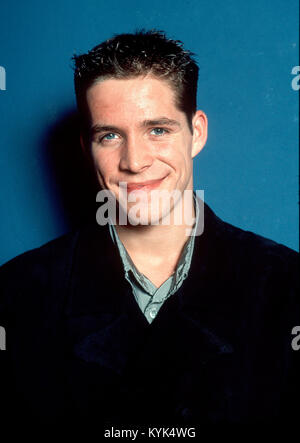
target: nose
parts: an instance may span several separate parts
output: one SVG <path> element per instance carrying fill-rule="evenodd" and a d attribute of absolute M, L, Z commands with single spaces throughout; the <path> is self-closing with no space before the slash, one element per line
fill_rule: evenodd
<path fill-rule="evenodd" d="M 137 173 L 141 172 L 151 166 L 153 162 L 153 158 L 151 153 L 150 148 L 142 137 L 137 137 L 131 136 L 127 138 L 126 143 L 122 146 L 122 150 L 120 162 L 120 168 L 121 170 L 133 173 Z"/>

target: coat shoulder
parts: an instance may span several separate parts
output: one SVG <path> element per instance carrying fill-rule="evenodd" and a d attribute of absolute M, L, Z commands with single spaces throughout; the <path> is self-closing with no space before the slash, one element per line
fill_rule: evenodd
<path fill-rule="evenodd" d="M 59 299 L 59 294 L 64 292 L 59 290 L 66 285 L 71 272 L 72 262 L 77 241 L 78 231 L 74 231 L 52 240 L 41 246 L 25 252 L 8 261 L 0 267 L 0 319 L 4 324 L 9 316 L 9 312 L 13 312 L 17 306 L 23 306 L 23 301 L 26 300 L 28 305 L 34 307 L 41 297 L 45 298 L 48 293 L 52 298 L 54 293 L 56 298 Z"/>
<path fill-rule="evenodd" d="M 296 251 L 286 246 L 268 238 L 251 231 L 245 230 L 240 228 L 220 219 L 219 217 L 215 216 L 215 223 L 214 223 L 217 241 L 221 244 L 223 249 L 227 249 L 227 253 L 239 259 L 241 259 L 243 263 L 245 260 L 257 266 L 263 265 L 272 266 L 270 265 L 297 266 L 299 262 L 299 253 Z"/>
<path fill-rule="evenodd" d="M 60 266 L 70 258 L 75 247 L 79 231 L 73 231 L 47 242 L 39 247 L 29 250 L 11 259 L 0 267 L 0 273 L 1 279 L 7 276 L 20 278 L 22 274 L 25 280 L 27 278 L 32 278 L 34 272 L 42 272 L 43 269 L 48 270 L 53 266 Z"/>
<path fill-rule="evenodd" d="M 214 214 L 212 210 L 208 207 L 207 212 L 207 224 L 206 247 L 205 251 L 211 256 L 211 267 L 215 266 L 220 274 L 226 282 L 229 278 L 231 282 L 237 282 L 239 286 L 243 288 L 243 291 L 256 294 L 255 297 L 270 297 L 274 300 L 275 294 L 281 294 L 281 297 L 287 298 L 288 294 L 297 300 L 299 287 L 299 253 L 291 248 L 260 235 L 253 232 L 242 229 L 222 220 Z"/>

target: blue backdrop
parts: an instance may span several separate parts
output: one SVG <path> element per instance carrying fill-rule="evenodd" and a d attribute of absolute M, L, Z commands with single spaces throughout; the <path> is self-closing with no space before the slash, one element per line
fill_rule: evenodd
<path fill-rule="evenodd" d="M 42 244 L 67 231 L 81 221 L 88 196 L 87 172 L 81 170 L 81 160 L 78 145 L 78 127 L 74 113 L 75 103 L 71 57 L 75 53 L 84 52 L 116 33 L 133 31 L 139 28 L 153 28 L 165 30 L 169 37 L 182 40 L 187 48 L 196 53 L 200 68 L 198 107 L 206 112 L 209 122 L 209 135 L 207 145 L 194 162 L 195 189 L 205 189 L 205 200 L 218 215 L 232 224 L 270 238 L 298 250 L 298 94 L 292 87 L 292 68 L 298 64 L 298 0 L 258 0 L 254 1 L 226 0 L 153 0 L 149 1 L 93 0 L 55 0 L 44 2 L 30 0 L 22 3 L 2 2 L 0 13 L 0 64 L 6 71 L 6 90 L 0 90 L 1 233 L 1 263 L 24 251 Z"/>

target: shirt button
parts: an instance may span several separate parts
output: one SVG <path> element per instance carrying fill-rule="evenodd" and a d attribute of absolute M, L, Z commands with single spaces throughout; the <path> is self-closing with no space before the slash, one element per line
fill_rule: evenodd
<path fill-rule="evenodd" d="M 149 313 L 151 318 L 153 319 L 155 318 L 157 314 L 157 310 L 156 308 L 152 308 Z"/>

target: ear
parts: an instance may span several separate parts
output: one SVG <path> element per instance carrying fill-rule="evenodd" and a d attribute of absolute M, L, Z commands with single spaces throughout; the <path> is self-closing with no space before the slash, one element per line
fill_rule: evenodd
<path fill-rule="evenodd" d="M 204 112 L 200 110 L 198 110 L 195 114 L 192 121 L 193 130 L 192 151 L 192 158 L 193 158 L 201 151 L 205 144 L 207 139 L 208 127 L 208 123 L 207 118 Z"/>

